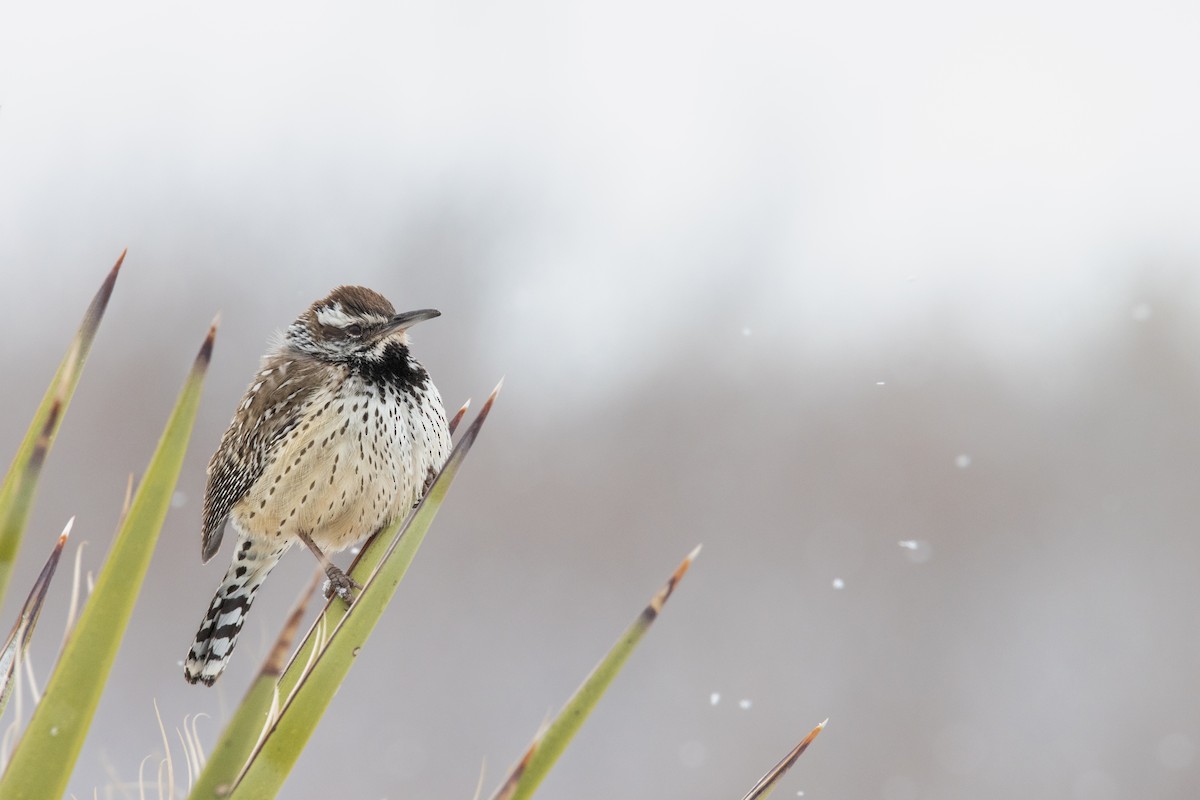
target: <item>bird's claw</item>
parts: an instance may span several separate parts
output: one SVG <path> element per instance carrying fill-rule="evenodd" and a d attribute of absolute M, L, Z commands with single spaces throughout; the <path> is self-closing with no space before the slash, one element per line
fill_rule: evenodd
<path fill-rule="evenodd" d="M 438 475 L 439 474 L 431 466 L 427 471 L 427 473 L 421 493 L 417 498 L 413 505 L 415 506 L 419 504 L 420 500 L 426 495 L 434 483 Z"/>
<path fill-rule="evenodd" d="M 344 572 L 336 567 L 332 567 L 326 571 L 327 577 L 323 587 L 324 598 L 329 599 L 336 595 L 348 604 L 352 601 L 355 590 L 361 590 L 362 586 L 355 581 Z"/>

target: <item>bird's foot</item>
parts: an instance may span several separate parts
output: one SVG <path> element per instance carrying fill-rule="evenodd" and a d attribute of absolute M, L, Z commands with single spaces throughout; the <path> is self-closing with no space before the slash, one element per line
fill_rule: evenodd
<path fill-rule="evenodd" d="M 421 494 L 414 503 L 414 507 L 419 504 L 420 500 L 426 495 L 438 476 L 438 472 L 431 467 L 427 470 L 427 474 L 422 489 Z"/>
<path fill-rule="evenodd" d="M 340 569 L 331 564 L 326 569 L 327 579 L 324 584 L 323 589 L 324 597 L 328 599 L 336 595 L 348 604 L 352 602 L 354 590 L 361 590 L 362 586 Z"/>

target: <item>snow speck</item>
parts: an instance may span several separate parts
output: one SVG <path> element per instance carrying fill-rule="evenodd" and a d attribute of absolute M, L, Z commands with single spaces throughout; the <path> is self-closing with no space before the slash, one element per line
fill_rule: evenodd
<path fill-rule="evenodd" d="M 832 587 L 837 590 L 843 589 L 845 587 L 845 583 L 843 579 L 839 578 L 834 578 L 832 582 Z"/>
<path fill-rule="evenodd" d="M 897 544 L 906 551 L 906 555 L 912 563 L 924 563 L 930 560 L 932 556 L 932 548 L 929 542 L 922 540 L 902 540 Z"/>
<path fill-rule="evenodd" d="M 960 454 L 955 459 L 955 466 L 960 469 L 967 469 L 971 464 L 972 460 L 970 455 L 966 454 Z"/>
<path fill-rule="evenodd" d="M 719 704 L 721 697 L 720 692 L 712 692 L 709 697 L 710 705 L 715 706 Z"/>
<path fill-rule="evenodd" d="M 740 709 L 745 710 L 749 710 L 752 706 L 752 701 L 749 699 L 741 699 L 738 704 Z"/>
<path fill-rule="evenodd" d="M 878 381 L 874 384 L 877 386 L 885 386 L 887 382 L 883 381 Z"/>
<path fill-rule="evenodd" d="M 187 501 L 187 494 L 181 491 L 175 491 L 172 496 L 170 503 L 172 508 L 180 508 L 186 505 Z"/>
<path fill-rule="evenodd" d="M 56 737 L 59 732 L 58 728 L 55 726 L 50 728 L 49 733 L 50 737 Z"/>
<path fill-rule="evenodd" d="M 1130 314 L 1133 321 L 1140 322 L 1144 322 L 1150 319 L 1153 315 L 1153 309 L 1151 305 L 1145 302 L 1140 302 L 1131 307 Z"/>
<path fill-rule="evenodd" d="M 752 329 L 748 326 L 743 327 L 741 332 L 744 337 L 748 337 L 752 335 Z"/>
<path fill-rule="evenodd" d="M 805 794 L 803 790 L 798 790 L 796 794 L 796 796 L 801 797 Z"/>
<path fill-rule="evenodd" d="M 359 546 L 355 546 L 350 548 L 350 553 L 354 555 L 355 555 L 359 554 L 360 550 Z"/>

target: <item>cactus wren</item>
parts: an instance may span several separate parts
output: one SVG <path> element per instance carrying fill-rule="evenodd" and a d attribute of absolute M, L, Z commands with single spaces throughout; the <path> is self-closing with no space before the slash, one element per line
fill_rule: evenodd
<path fill-rule="evenodd" d="M 365 287 L 341 286 L 306 310 L 268 351 L 209 465 L 203 513 L 202 558 L 206 563 L 219 549 L 227 519 L 238 533 L 233 560 L 203 620 L 185 663 L 185 679 L 210 685 L 222 674 L 259 586 L 284 553 L 296 542 L 303 542 L 323 564 L 329 579 L 325 591 L 350 601 L 355 583 L 324 556 L 359 542 L 401 516 L 417 502 L 450 453 L 450 435 L 442 401 L 426 370 L 410 355 L 406 331 L 411 325 L 440 315 L 435 309 L 397 314 L 385 297 Z"/>

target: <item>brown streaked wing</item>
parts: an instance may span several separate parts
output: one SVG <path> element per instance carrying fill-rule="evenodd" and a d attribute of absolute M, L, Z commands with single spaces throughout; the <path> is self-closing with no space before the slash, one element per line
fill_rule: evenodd
<path fill-rule="evenodd" d="M 202 527 L 202 561 L 207 562 L 219 549 L 227 520 L 233 506 L 245 496 L 270 462 L 274 449 L 301 420 L 307 403 L 328 373 L 329 367 L 309 358 L 290 352 L 267 358 L 240 402 L 234 417 L 208 467 Z"/>

